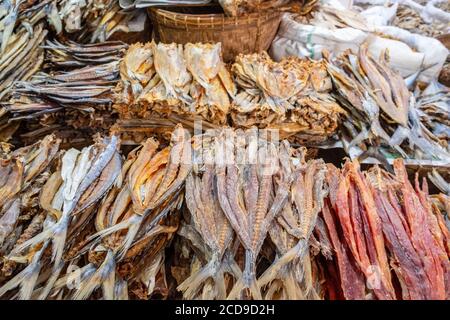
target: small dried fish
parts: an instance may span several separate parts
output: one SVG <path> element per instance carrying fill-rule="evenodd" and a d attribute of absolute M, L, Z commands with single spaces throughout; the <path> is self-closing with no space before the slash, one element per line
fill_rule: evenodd
<path fill-rule="evenodd" d="M 323 61 L 313 61 L 292 57 L 287 58 L 277 63 L 273 61 L 265 52 L 261 54 L 239 55 L 232 67 L 238 88 L 238 92 L 233 101 L 231 115 L 234 126 L 248 128 L 256 124 L 259 128 L 278 129 L 281 139 L 288 138 L 301 141 L 301 136 L 306 135 L 310 137 L 306 140 L 323 141 L 333 135 L 337 128 L 339 115 L 344 112 L 329 94 L 331 87 L 331 81 Z"/>
<path fill-rule="evenodd" d="M 121 118 L 148 118 L 155 115 L 168 117 L 173 113 L 185 116 L 191 116 L 198 115 L 209 122 L 221 124 L 225 124 L 231 98 L 235 92 L 235 86 L 221 56 L 221 44 L 186 44 L 185 46 L 173 44 L 153 43 L 143 44 L 137 43 L 130 47 L 121 63 L 120 70 L 121 80 L 116 89 L 116 97 L 115 106 Z"/>

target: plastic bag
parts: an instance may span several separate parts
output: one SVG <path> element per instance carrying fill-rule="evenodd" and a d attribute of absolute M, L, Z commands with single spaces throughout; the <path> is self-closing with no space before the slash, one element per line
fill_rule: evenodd
<path fill-rule="evenodd" d="M 373 26 L 375 33 L 371 33 L 348 27 L 347 28 L 329 29 L 325 26 L 305 25 L 294 20 L 292 15 L 284 14 L 279 29 L 270 49 L 270 53 L 274 60 L 278 61 L 287 56 L 291 55 L 316 59 L 321 58 L 321 52 L 325 49 L 337 55 L 345 50 L 350 49 L 357 53 L 362 42 L 369 41 L 369 52 L 377 58 L 386 48 L 390 55 L 390 66 L 401 74 L 405 78 L 418 72 L 417 80 L 426 83 L 437 78 L 448 55 L 448 51 L 442 43 L 436 39 L 415 34 L 396 27 L 386 26 Z M 389 36 L 389 38 L 377 35 L 379 33 Z"/>

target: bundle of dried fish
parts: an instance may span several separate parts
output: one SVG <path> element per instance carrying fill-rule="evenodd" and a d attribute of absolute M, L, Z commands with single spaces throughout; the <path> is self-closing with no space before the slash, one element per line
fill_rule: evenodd
<path fill-rule="evenodd" d="M 12 39 L 3 39 L 2 45 L 6 43 L 9 40 L 11 42 L 3 48 L 0 57 L 0 99 L 4 100 L 8 98 L 14 81 L 20 80 L 25 81 L 29 79 L 32 75 L 38 71 L 43 63 L 44 57 L 44 51 L 40 46 L 44 41 L 48 31 L 44 29 L 42 24 L 39 24 L 30 30 L 23 28 L 15 34 L 11 36 Z M 5 37 L 8 30 L 3 30 L 3 36 Z"/>
<path fill-rule="evenodd" d="M 286 144 L 278 145 L 278 139 L 276 142 L 264 141 L 259 137 L 256 130 L 250 130 L 245 133 L 229 129 L 225 129 L 216 137 L 213 143 L 215 167 L 215 176 L 218 200 L 220 207 L 231 225 L 245 251 L 245 267 L 243 273 L 236 281 L 227 298 L 234 299 L 241 297 L 246 291 L 249 297 L 258 298 L 262 297 L 256 278 L 256 260 L 274 218 L 285 205 L 292 180 L 288 173 L 290 164 L 290 150 Z M 208 241 L 214 241 L 210 237 Z M 217 283 L 222 282 L 218 278 Z"/>
<path fill-rule="evenodd" d="M 111 113 L 111 109 L 113 90 L 118 78 L 119 66 L 117 61 L 107 63 L 87 66 L 66 71 L 55 71 L 51 74 L 41 73 L 36 74 L 28 81 L 17 81 L 12 92 L 12 97 L 8 103 L 4 103 L 5 116 L 10 124 L 17 124 L 23 120 L 27 120 L 25 126 L 27 131 L 25 135 L 33 134 L 30 138 L 39 139 L 44 135 L 55 132 L 60 129 L 69 130 L 84 129 L 78 133 L 84 133 L 83 138 L 87 139 L 96 132 L 107 131 L 113 125 L 115 120 Z"/>
<path fill-rule="evenodd" d="M 95 44 L 79 44 L 72 41 L 60 42 L 56 40 L 51 41 L 49 39 L 44 47 L 46 50 L 46 63 L 52 70 L 66 68 L 77 68 L 89 66 L 105 64 L 120 60 L 123 56 L 128 46 L 124 43 L 119 41 L 112 41 Z"/>
<path fill-rule="evenodd" d="M 248 128 L 255 125 L 261 128 L 271 128 L 279 130 L 281 139 L 296 135 L 300 140 L 311 140 L 322 141 L 334 134 L 337 128 L 339 115 L 343 111 L 330 94 L 331 86 L 331 80 L 327 73 L 326 66 L 323 61 L 314 61 L 292 57 L 287 58 L 278 63 L 274 62 L 265 52 L 260 54 L 239 55 L 232 67 L 239 90 L 233 102 L 231 116 L 235 126 Z M 308 139 L 300 139 L 305 136 Z"/>
<path fill-rule="evenodd" d="M 357 55 L 348 51 L 332 62 L 328 56 L 327 68 L 332 77 L 337 93 L 336 97 L 349 112 L 343 121 L 342 139 L 347 152 L 360 157 L 373 156 L 385 162 L 386 153 L 390 154 L 395 153 L 402 157 L 409 157 L 421 159 L 433 159 L 450 160 L 450 154 L 446 148 L 439 144 L 439 139 L 425 127 L 419 116 L 418 109 L 413 95 L 409 92 L 405 82 L 400 75 L 388 67 L 385 54 L 378 62 L 367 53 L 367 44 L 364 44 Z M 409 144 L 403 143 L 405 139 L 409 139 Z M 358 147 L 361 149 L 356 151 L 352 147 Z M 375 149 L 381 145 L 382 149 Z"/>
<path fill-rule="evenodd" d="M 311 160 L 306 163 L 302 161 L 289 174 L 295 177 L 289 195 L 289 200 L 276 219 L 269 231 L 270 237 L 276 247 L 277 257 L 273 263 L 261 276 L 258 280 L 258 286 L 266 286 L 265 291 L 265 299 L 287 299 L 291 300 L 306 299 L 322 299 L 321 286 L 313 269 L 312 253 L 310 254 L 309 245 L 315 228 L 319 213 L 323 207 L 324 198 L 327 194 L 325 181 L 326 165 L 322 160 Z"/>
<path fill-rule="evenodd" d="M 45 216 L 32 237 L 14 247 L 5 258 L 7 262 L 11 261 L 25 265 L 25 268 L 15 275 L 0 288 L 0 297 L 19 286 L 18 298 L 23 299 L 28 299 L 38 294 L 40 298 L 46 298 L 55 281 L 65 264 L 63 257 L 65 251 L 92 218 L 93 207 L 109 189 L 120 172 L 121 160 L 117 151 L 118 145 L 118 137 L 112 136 L 97 140 L 96 144 L 83 149 L 81 152 L 75 149 L 68 150 L 62 158 L 61 165 L 48 179 L 42 189 L 39 200 L 40 206 L 45 212 Z M 41 285 L 38 292 L 34 292 L 35 285 Z"/>
<path fill-rule="evenodd" d="M 219 203 L 219 196 L 216 181 L 216 172 L 214 146 L 214 137 L 206 135 L 196 135 L 194 143 L 194 153 L 195 165 L 193 170 L 186 180 L 186 186 L 185 197 L 187 206 L 191 215 L 191 224 L 183 226 L 179 234 L 188 239 L 199 255 L 198 261 L 208 261 L 200 268 L 192 270 L 192 274 L 179 284 L 177 289 L 183 292 L 183 298 L 188 299 L 200 298 L 205 299 L 225 299 L 228 293 L 227 289 L 232 280 L 228 277 L 233 276 L 233 282 L 241 274 L 238 268 L 232 257 L 231 243 L 234 233 Z"/>
<path fill-rule="evenodd" d="M 410 183 L 402 160 L 394 161 L 395 177 L 376 167 L 365 174 L 361 172 L 357 163 L 346 163 L 342 171 L 330 166 L 328 179 L 330 190 L 330 196 L 323 211 L 323 215 L 335 253 L 339 278 L 337 282 L 345 299 L 448 299 L 450 279 L 449 246 L 448 229 L 441 214 L 432 209 L 432 204 L 425 181 L 421 190 L 417 178 L 415 189 Z"/>
<path fill-rule="evenodd" d="M 116 89 L 116 108 L 122 118 L 149 118 L 152 114 L 165 115 L 173 114 L 200 115 L 210 122 L 224 124 L 230 104 L 230 96 L 234 96 L 235 88 L 232 79 L 221 58 L 221 44 L 186 44 L 185 46 L 174 44 L 153 43 L 143 44 L 138 43 L 131 46 L 120 65 L 120 74 L 121 80 Z"/>

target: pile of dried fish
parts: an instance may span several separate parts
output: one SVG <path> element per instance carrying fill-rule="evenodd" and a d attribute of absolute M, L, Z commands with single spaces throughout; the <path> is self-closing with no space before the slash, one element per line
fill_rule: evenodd
<path fill-rule="evenodd" d="M 25 126 L 26 132 L 21 131 L 21 138 L 26 142 L 30 143 L 50 133 L 60 130 L 59 136 L 72 139 L 86 139 L 99 130 L 108 130 L 113 125 L 115 120 L 111 113 L 112 97 L 119 73 L 119 63 L 116 58 L 121 57 L 126 48 L 125 44 L 118 42 L 107 42 L 96 45 L 82 45 L 71 42 L 64 44 L 57 42 L 47 42 L 47 58 L 45 64 L 50 67 L 50 73 L 38 72 L 28 81 L 16 81 L 9 101 L 3 104 L 4 117 L 8 119 L 8 124 L 19 124 L 22 120 L 26 120 Z M 84 129 L 78 132 L 74 129 Z"/>
<path fill-rule="evenodd" d="M 436 37 L 440 35 L 448 33 L 450 30 L 448 23 L 450 18 L 449 14 L 450 10 L 450 6 L 449 2 L 444 0 L 432 1 L 420 0 L 413 1 L 409 0 L 399 4 L 396 15 L 393 21 L 393 25 L 408 31 L 419 34 L 432 37 Z M 435 16 L 429 16 L 428 12 L 435 12 Z"/>
<path fill-rule="evenodd" d="M 338 126 L 338 119 L 343 110 L 330 95 L 332 84 L 324 61 L 315 61 L 291 57 L 284 59 L 278 63 L 273 61 L 265 52 L 261 54 L 239 55 L 232 67 L 238 88 L 238 92 L 233 101 L 231 114 L 234 126 L 249 128 L 254 125 L 263 128 L 279 129 L 281 139 L 293 136 L 297 140 L 310 143 L 323 141 L 335 133 Z"/>
<path fill-rule="evenodd" d="M 123 165 L 117 136 L 96 138 L 96 143 L 83 149 L 59 150 L 60 141 L 51 134 L 35 145 L 11 151 L 9 145 L 1 144 L 0 192 L 3 196 L 0 202 L 0 297 L 10 299 L 140 299 L 177 297 L 177 292 L 190 299 L 325 299 L 448 299 L 450 280 L 450 234 L 448 228 L 449 201 L 446 195 L 429 196 L 426 182 L 420 187 L 416 178 L 415 189 L 409 182 L 402 160 L 394 162 L 395 176 L 377 167 L 362 173 L 357 162 L 347 162 L 342 170 L 318 160 L 305 160 L 305 148 L 295 149 L 285 140 L 274 139 L 270 132 L 253 128 L 247 131 L 226 129 L 208 131 L 191 139 L 187 131 L 178 125 L 173 131 L 170 144 L 165 146 L 151 138 L 129 153 Z"/>
<path fill-rule="evenodd" d="M 124 287 L 125 292 L 130 291 L 135 298 L 146 299 L 157 292 L 164 297 L 168 294 L 165 282 L 164 259 L 164 250 L 178 228 L 179 218 L 178 212 L 183 202 L 183 185 L 192 165 L 190 137 L 182 127 L 178 126 L 173 132 L 171 145 L 158 151 L 159 143 L 150 137 L 141 147 L 131 152 L 123 166 L 120 178 L 108 193 L 99 207 L 95 219 L 95 228 L 97 232 L 82 242 L 82 246 L 89 248 L 89 262 L 98 268 L 95 274 L 83 281 L 79 289 L 74 292 L 72 298 L 81 299 L 88 298 L 96 288 L 102 286 L 104 299 L 122 299 L 124 295 L 118 293 L 117 287 Z M 157 275 L 163 278 L 161 283 L 155 288 Z M 77 253 L 83 253 L 83 249 Z"/>
<path fill-rule="evenodd" d="M 329 56 L 327 67 L 332 78 L 337 93 L 336 97 L 345 108 L 348 113 L 343 122 L 343 128 L 340 132 L 346 151 L 351 154 L 362 157 L 370 156 L 375 157 L 386 164 L 385 158 L 393 154 L 406 158 L 450 160 L 450 153 L 447 147 L 440 144 L 437 136 L 427 128 L 422 120 L 414 97 L 408 89 L 405 82 L 398 73 L 389 68 L 386 55 L 377 60 L 370 56 L 367 51 L 367 44 L 363 44 L 358 54 L 348 51 L 333 61 Z M 354 147 L 359 148 L 355 153 Z M 406 139 L 410 143 L 403 143 Z"/>
<path fill-rule="evenodd" d="M 138 43 L 130 46 L 120 66 L 120 81 L 116 89 L 115 109 L 119 112 L 120 117 L 125 119 L 142 118 L 148 118 L 152 115 L 167 116 L 171 114 L 200 115 L 209 122 L 224 124 L 231 103 L 230 98 L 235 92 L 234 84 L 228 71 L 221 57 L 221 44 L 188 44 L 184 45 L 156 43 L 155 42 L 143 44 Z"/>
<path fill-rule="evenodd" d="M 35 73 L 39 70 L 43 63 L 44 59 L 44 50 L 39 46 L 43 44 L 48 31 L 44 29 L 43 24 L 38 24 L 28 30 L 26 28 L 22 28 L 8 38 L 7 34 L 8 30 L 3 30 L 2 48 L 0 58 L 0 100 L 8 99 L 13 82 L 19 80 L 26 81 Z"/>
<path fill-rule="evenodd" d="M 439 139 L 439 143 L 450 152 L 450 89 L 436 82 L 432 82 L 423 92 L 418 91 L 416 95 L 417 106 L 420 118 L 422 122 L 427 128 L 431 132 Z"/>
<path fill-rule="evenodd" d="M 39 195 L 43 186 L 51 174 L 52 165 L 57 156 L 60 141 L 53 136 L 49 136 L 34 145 L 18 149 L 13 152 L 6 152 L 2 157 L 0 167 L 0 191 L 1 195 L 0 206 L 0 256 L 4 256 L 17 246 L 34 236 L 43 220 L 44 215 L 39 203 Z M 1 270 L 0 275 L 0 279 L 11 275 L 15 268 L 15 262 L 0 261 Z"/>
<path fill-rule="evenodd" d="M 163 296 L 167 296 L 164 266 L 164 249 L 178 228 L 179 211 L 183 201 L 183 184 L 192 167 L 190 135 L 179 125 L 173 132 L 171 145 L 160 149 L 157 140 L 150 139 L 129 154 L 123 166 L 118 150 L 119 144 L 117 137 L 98 138 L 95 144 L 81 150 L 69 149 L 61 155 L 59 163 L 44 173 L 45 181 L 38 176 L 55 156 L 58 146 L 48 136 L 42 143 L 26 150 L 20 149 L 12 154 L 9 168 L 6 164 L 2 179 L 10 184 L 1 187 L 5 194 L 5 206 L 1 217 L 1 234 L 5 244 L 1 255 L 3 263 L 0 296 L 23 299 L 46 299 L 52 297 L 58 299 L 86 299 L 90 297 L 109 299 L 148 298 L 156 292 Z M 14 228 L 17 220 L 26 216 L 23 221 L 33 220 L 21 234 L 22 228 Z M 32 195 L 35 218 L 17 196 L 21 191 L 23 202 L 29 203 Z M 16 159 L 19 153 L 26 156 L 25 151 L 30 151 L 28 157 L 35 156 L 23 164 Z M 14 178 L 20 182 L 12 187 Z M 78 285 L 67 285 L 77 280 Z M 29 185 L 34 177 L 37 183 Z"/>
<path fill-rule="evenodd" d="M 79 68 L 88 66 L 99 65 L 119 61 L 123 56 L 128 46 L 122 42 L 116 41 L 103 42 L 95 44 L 81 44 L 71 41 L 61 42 L 57 40 L 52 41 L 48 40 L 43 48 L 46 48 L 46 68 L 58 69 Z"/>
<path fill-rule="evenodd" d="M 46 298 L 65 264 L 63 256 L 68 247 L 79 239 L 76 239 L 92 221 L 93 215 L 93 209 L 102 196 L 108 191 L 120 173 L 121 159 L 117 151 L 118 146 L 118 139 L 113 136 L 109 138 L 98 139 L 95 145 L 84 148 L 81 152 L 75 149 L 71 149 L 65 152 L 55 169 L 47 174 L 47 179 L 38 197 L 39 206 L 42 211 L 31 223 L 20 238 L 16 237 L 9 249 L 2 254 L 3 266 L 2 272 L 6 279 L 0 289 L 0 295 L 3 296 L 15 288 L 20 287 L 19 291 L 15 293 L 20 299 L 39 298 Z M 47 158 L 49 151 L 38 153 L 35 162 L 43 157 Z M 53 155 L 58 146 L 50 142 L 51 146 L 47 148 Z M 33 290 L 39 284 L 41 288 Z M 18 272 L 12 273 L 17 268 Z"/>
<path fill-rule="evenodd" d="M 330 166 L 327 179 L 329 184 L 330 195 L 322 212 L 335 254 L 333 261 L 329 264 L 326 287 L 330 297 L 352 299 L 448 299 L 450 292 L 450 234 L 443 215 L 429 196 L 426 180 L 421 187 L 417 178 L 414 187 L 410 184 L 402 159 L 394 162 L 395 176 L 376 167 L 362 174 L 357 163 L 346 163 L 342 171 Z"/>

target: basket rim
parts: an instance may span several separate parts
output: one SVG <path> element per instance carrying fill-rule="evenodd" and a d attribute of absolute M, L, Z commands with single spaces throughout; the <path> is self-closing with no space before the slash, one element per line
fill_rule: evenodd
<path fill-rule="evenodd" d="M 229 17 L 224 14 L 188 14 L 176 12 L 158 8 L 150 7 L 147 11 L 159 22 L 163 21 L 166 22 L 181 23 L 185 24 L 189 23 L 194 24 L 199 24 L 212 25 L 216 24 L 225 25 L 229 24 L 231 25 L 255 23 L 256 22 L 261 22 L 278 18 L 282 12 L 277 10 L 272 10 L 268 11 L 251 13 L 245 16 Z"/>

